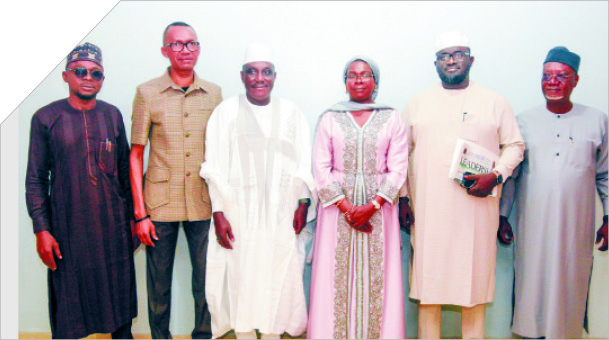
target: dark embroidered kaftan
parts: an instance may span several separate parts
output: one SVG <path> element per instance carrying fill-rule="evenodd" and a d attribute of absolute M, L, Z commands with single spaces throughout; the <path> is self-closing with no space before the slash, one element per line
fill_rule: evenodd
<path fill-rule="evenodd" d="M 50 322 L 54 338 L 80 338 L 92 333 L 110 333 L 136 316 L 137 308 L 132 236 L 129 221 L 133 213 L 129 174 L 129 148 L 121 114 L 117 108 L 98 99 L 94 110 L 84 111 L 76 110 L 64 99 L 52 103 L 40 109 L 32 118 L 26 182 L 26 199 L 28 211 L 33 221 L 34 232 L 49 231 L 58 243 L 63 259 L 56 258 L 57 270 L 48 272 Z"/>

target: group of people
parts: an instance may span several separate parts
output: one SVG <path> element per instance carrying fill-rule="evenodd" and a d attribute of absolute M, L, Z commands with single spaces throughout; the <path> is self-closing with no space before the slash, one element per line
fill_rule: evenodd
<path fill-rule="evenodd" d="M 374 102 L 380 85 L 380 67 L 365 55 L 348 60 L 342 76 L 349 99 L 330 106 L 317 120 L 312 147 L 307 119 L 293 102 L 271 95 L 277 76 L 274 57 L 267 45 L 248 45 L 240 74 L 246 93 L 223 100 L 220 87 L 198 77 L 194 69 L 201 49 L 194 29 L 184 22 L 174 22 L 164 30 L 161 51 L 171 64 L 161 76 L 138 86 L 133 104 L 130 147 L 118 108 L 95 98 L 105 80 L 101 49 L 90 43 L 79 44 L 68 56 L 63 78 L 68 85 L 70 96 L 39 109 L 32 118 L 26 182 L 26 200 L 36 236 L 38 254 L 48 268 L 49 310 L 53 338 L 81 338 L 93 333 L 111 333 L 113 338 L 133 338 L 131 328 L 137 309 L 133 250 L 145 243 L 149 325 L 153 338 L 170 338 L 171 286 L 179 225 L 183 226 L 191 258 L 195 321 L 192 338 L 218 338 L 233 330 L 238 338 L 280 338 L 283 333 L 310 338 L 405 338 L 400 229 L 411 234 L 410 297 L 419 301 L 418 333 L 420 338 L 441 338 L 441 305 L 461 305 L 463 338 L 484 338 L 485 307 L 494 297 L 497 241 L 515 244 L 514 332 L 524 337 L 575 338 L 582 336 L 592 261 L 596 188 L 603 204 L 604 218 L 595 241 L 607 250 L 607 115 L 597 110 L 571 102 L 570 96 L 578 81 L 579 56 L 563 47 L 552 48 L 543 64 L 541 86 L 547 104 L 516 116 L 505 98 L 468 79 L 474 60 L 467 37 L 455 31 L 442 34 L 436 42 L 435 64 L 441 83 L 411 98 L 402 115 L 392 107 Z M 492 171 L 464 177 L 475 184 L 465 187 L 447 178 L 457 138 L 476 143 L 498 155 Z M 311 220 L 316 220 L 310 300 L 307 306 L 303 285 L 304 252 L 302 231 Z M 508 219 L 513 204 L 515 227 L 514 233 Z M 148 166 L 144 173 L 144 152 L 149 142 Z"/>

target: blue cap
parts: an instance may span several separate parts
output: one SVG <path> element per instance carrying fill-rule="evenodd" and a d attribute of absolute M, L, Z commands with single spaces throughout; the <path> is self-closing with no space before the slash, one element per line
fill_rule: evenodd
<path fill-rule="evenodd" d="M 544 64 L 548 62 L 557 62 L 565 64 L 572 68 L 577 74 L 580 62 L 580 56 L 574 53 L 569 51 L 566 47 L 558 46 L 553 48 L 549 51 L 547 56 L 544 62 Z"/>

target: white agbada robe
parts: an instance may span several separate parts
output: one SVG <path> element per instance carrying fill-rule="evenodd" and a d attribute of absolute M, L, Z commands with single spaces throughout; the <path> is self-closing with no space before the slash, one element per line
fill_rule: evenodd
<path fill-rule="evenodd" d="M 547 110 L 545 106 L 537 107 L 516 116 L 526 144 L 525 158 L 514 175 L 514 179 L 506 182 L 501 202 L 501 216 L 508 216 L 513 202 L 515 211 L 514 237 L 515 301 L 513 324 L 513 332 L 526 337 L 567 338 L 581 338 L 592 266 L 595 235 L 595 190 L 600 194 L 605 216 L 608 212 L 607 203 L 608 160 L 607 135 L 607 115 L 595 109 L 576 104 L 570 112 L 563 114 L 555 114 Z"/>
<path fill-rule="evenodd" d="M 265 334 L 281 334 L 285 332 L 295 336 L 304 333 L 307 323 L 307 311 L 302 279 L 304 265 L 303 238 L 296 235 L 293 228 L 293 217 L 300 198 L 312 197 L 310 191 L 314 186 L 311 170 L 310 134 L 307 122 L 298 108 L 289 101 L 273 97 L 267 106 L 254 106 L 242 95 L 227 99 L 214 110 L 207 125 L 206 136 L 206 161 L 202 164 L 200 174 L 208 183 L 213 212 L 221 211 L 231 225 L 235 240 L 232 251 L 225 249 L 217 242 L 212 218 L 207 256 L 206 295 L 212 319 L 212 331 L 214 339 L 233 329 L 237 332 L 249 332 L 256 329 Z M 308 216 L 311 220 L 315 215 L 313 202 Z"/>
<path fill-rule="evenodd" d="M 413 251 L 410 269 L 410 297 L 419 300 L 423 304 L 450 304 L 468 307 L 493 301 L 495 285 L 496 239 L 499 217 L 499 199 L 495 197 L 478 198 L 467 194 L 466 190 L 448 178 L 449 169 L 457 139 L 465 139 L 480 145 L 501 156 L 494 168 L 507 178 L 522 159 L 524 145 L 513 111 L 505 98 L 472 82 L 464 90 L 446 90 L 439 84 L 413 97 L 405 108 L 403 115 L 409 140 L 410 159 L 407 186 L 403 187 L 400 197 L 409 191 L 415 218 L 411 240 Z M 499 185 L 498 196 L 502 192 Z"/>

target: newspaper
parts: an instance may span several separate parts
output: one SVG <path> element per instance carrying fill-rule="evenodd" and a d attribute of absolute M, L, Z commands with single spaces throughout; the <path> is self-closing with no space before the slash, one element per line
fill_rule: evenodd
<path fill-rule="evenodd" d="M 449 178 L 461 185 L 464 172 L 470 172 L 474 174 L 483 174 L 491 172 L 499 158 L 496 154 L 481 146 L 476 143 L 458 138 L 455 149 L 449 172 Z M 495 187 L 490 195 L 490 196 L 497 197 L 497 187 Z"/>

